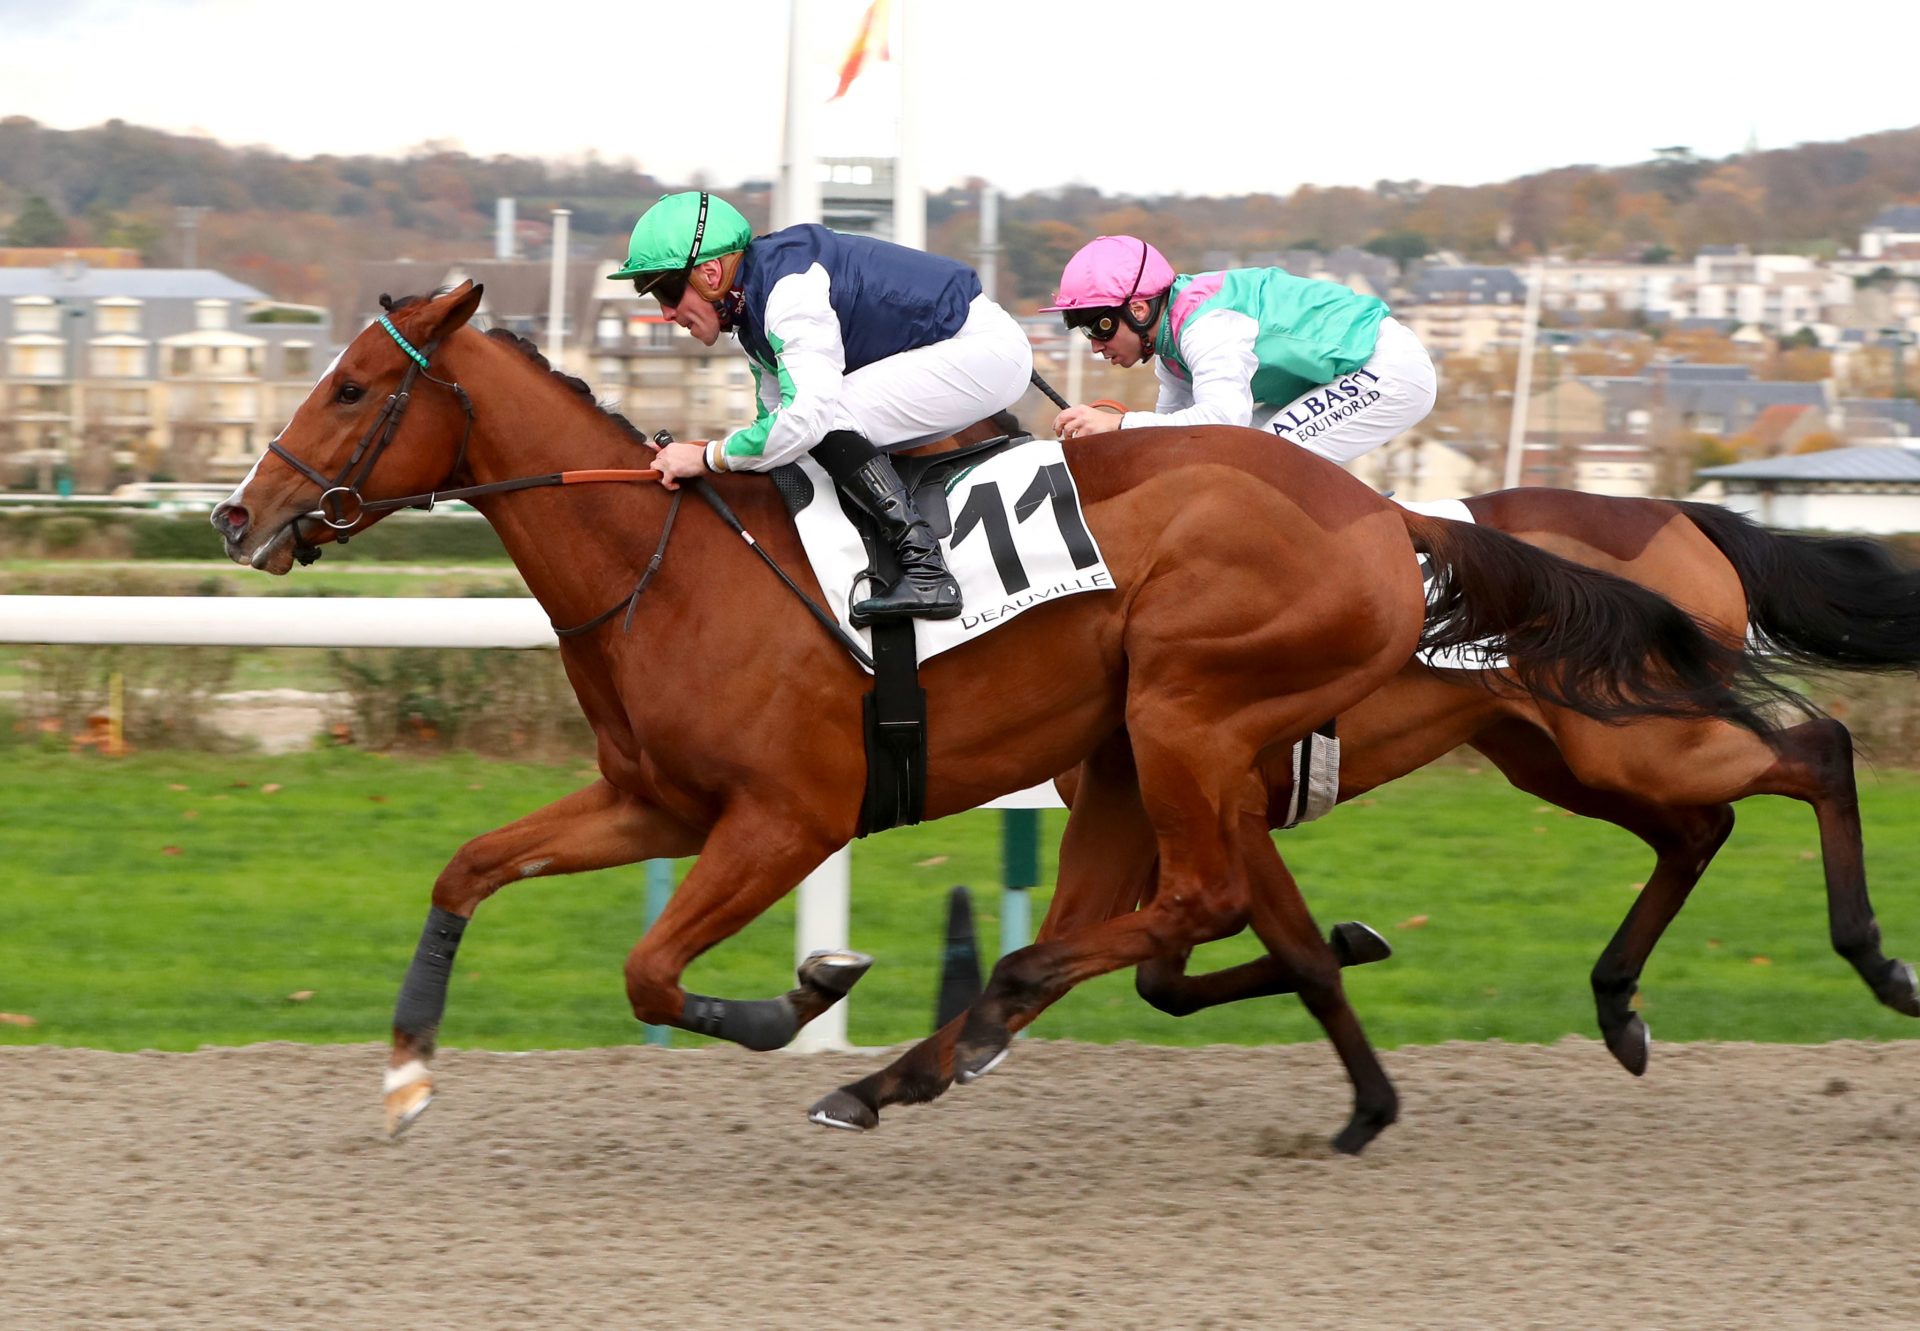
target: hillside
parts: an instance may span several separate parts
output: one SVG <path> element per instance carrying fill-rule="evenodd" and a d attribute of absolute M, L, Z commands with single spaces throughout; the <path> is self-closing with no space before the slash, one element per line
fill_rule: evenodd
<path fill-rule="evenodd" d="M 437 259 L 491 253 L 494 199 L 509 195 L 518 201 L 522 253 L 544 253 L 549 207 L 569 207 L 576 253 L 613 256 L 641 207 L 678 181 L 661 181 L 631 162 L 482 158 L 431 145 L 405 158 L 323 156 L 301 159 L 113 122 L 63 132 L 14 116 L 0 121 L 0 238 L 17 244 L 118 245 L 138 250 L 150 265 L 179 263 L 178 207 L 201 207 L 198 260 L 293 302 L 322 303 L 348 315 L 356 261 L 402 257 Z M 1703 244 L 1744 243 L 1758 250 L 1830 253 L 1853 246 L 1864 223 L 1887 204 L 1920 199 L 1920 125 L 1833 143 L 1812 143 L 1713 161 L 1675 146 L 1626 167 L 1568 166 L 1493 185 L 1428 187 L 1417 181 L 1379 181 L 1372 189 L 1304 186 L 1289 195 L 1131 198 L 1077 185 L 1007 197 L 1002 206 L 1007 293 L 1029 303 L 1047 294 L 1066 256 L 1089 235 L 1123 230 L 1153 239 L 1180 265 L 1197 265 L 1206 250 L 1240 253 L 1362 242 L 1390 255 L 1442 248 L 1480 262 L 1512 262 L 1549 249 L 1577 257 L 1685 256 Z M 929 198 L 929 244 L 939 251 L 968 258 L 977 239 L 971 187 L 954 187 Z M 724 188 L 756 223 L 765 222 L 768 194 L 763 183 Z"/>

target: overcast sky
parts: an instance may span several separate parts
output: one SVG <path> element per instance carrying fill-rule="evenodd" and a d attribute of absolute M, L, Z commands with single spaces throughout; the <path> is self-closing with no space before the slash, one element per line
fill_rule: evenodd
<path fill-rule="evenodd" d="M 918 4 L 921 168 L 930 189 L 978 174 L 1016 192 L 1077 181 L 1109 192 L 1223 194 L 1411 178 L 1470 185 L 1570 163 L 1625 164 L 1677 143 L 1706 155 L 1843 137 L 1920 124 L 1920 94 L 1896 53 L 1920 51 L 1920 2 L 1860 0 L 1838 7 L 1793 6 L 1794 23 L 1768 22 L 1761 8 L 1660 1 L 1275 5 L 1257 0 L 895 0 Z M 69 130 L 114 118 L 293 154 L 399 153 L 434 140 L 478 154 L 625 159 L 676 183 L 701 172 L 716 185 L 777 173 L 786 70 L 787 0 L 551 0 L 536 6 L 413 4 L 383 0 L 0 0 L 0 110 Z M 821 153 L 891 150 L 890 66 L 828 108 L 838 57 L 853 37 L 865 0 L 814 0 Z"/>

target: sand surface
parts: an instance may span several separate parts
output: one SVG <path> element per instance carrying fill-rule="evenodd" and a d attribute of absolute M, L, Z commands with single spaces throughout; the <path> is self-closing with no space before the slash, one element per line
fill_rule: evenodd
<path fill-rule="evenodd" d="M 1403 1097 L 1402 1119 L 1357 1160 L 1331 1157 L 1322 1143 L 1345 1121 L 1349 1092 L 1326 1047 L 1183 1050 L 1025 1041 L 993 1076 L 930 1107 L 893 1108 L 873 1134 L 830 1133 L 803 1119 L 814 1098 L 872 1066 L 870 1056 L 627 1049 L 516 1055 L 447 1051 L 439 1061 L 441 1099 L 400 1142 L 380 1136 L 380 1047 L 265 1046 L 177 1055 L 0 1048 L 0 1327 L 13 1328 L 762 1328 L 1751 1328 L 1911 1327 L 1920 1309 L 1920 1044 L 1657 1045 L 1647 1079 L 1632 1080 L 1591 1040 L 1546 1047 L 1459 1044 L 1385 1054 Z"/>

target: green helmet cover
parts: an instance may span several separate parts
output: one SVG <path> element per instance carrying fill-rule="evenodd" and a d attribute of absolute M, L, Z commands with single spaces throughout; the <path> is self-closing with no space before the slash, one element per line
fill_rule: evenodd
<path fill-rule="evenodd" d="M 626 264 L 609 275 L 610 280 L 626 280 L 645 273 L 686 270 L 703 261 L 747 249 L 753 233 L 745 218 L 725 200 L 700 190 L 665 195 L 642 215 L 632 231 Z M 700 222 L 704 202 L 705 219 Z"/>

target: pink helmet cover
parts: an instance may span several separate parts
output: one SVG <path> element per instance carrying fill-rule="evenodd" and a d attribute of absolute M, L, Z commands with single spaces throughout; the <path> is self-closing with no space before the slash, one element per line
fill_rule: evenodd
<path fill-rule="evenodd" d="M 1042 307 L 1043 312 L 1122 306 L 1134 298 L 1152 298 L 1171 288 L 1177 274 L 1161 253 L 1151 244 L 1132 236 L 1100 236 L 1081 248 L 1066 264 L 1052 305 Z"/>

